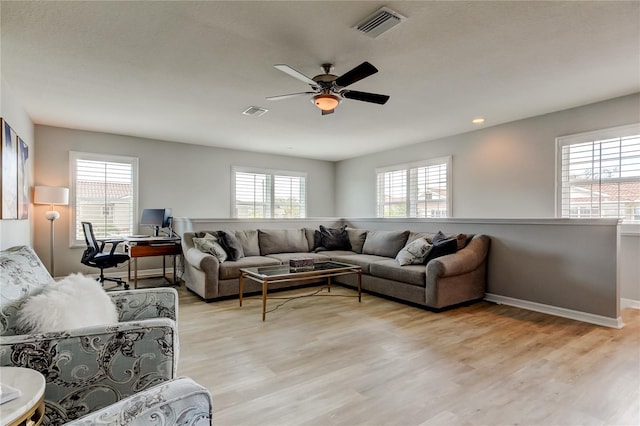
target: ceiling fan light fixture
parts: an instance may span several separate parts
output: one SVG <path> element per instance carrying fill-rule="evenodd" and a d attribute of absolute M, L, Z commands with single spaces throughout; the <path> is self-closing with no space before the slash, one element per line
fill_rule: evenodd
<path fill-rule="evenodd" d="M 339 103 L 339 99 L 337 96 L 330 94 L 319 94 L 314 97 L 314 103 L 317 107 L 323 111 L 330 111 L 334 109 Z"/>

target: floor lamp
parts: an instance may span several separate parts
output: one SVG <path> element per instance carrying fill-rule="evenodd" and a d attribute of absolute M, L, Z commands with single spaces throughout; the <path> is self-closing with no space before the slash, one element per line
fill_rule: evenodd
<path fill-rule="evenodd" d="M 68 205 L 69 199 L 69 189 L 64 187 L 35 186 L 34 191 L 34 204 L 49 204 L 50 208 L 46 213 L 45 218 L 50 221 L 50 273 L 52 277 L 55 277 L 54 266 L 54 221 L 60 217 L 60 213 L 54 210 L 54 205 Z"/>

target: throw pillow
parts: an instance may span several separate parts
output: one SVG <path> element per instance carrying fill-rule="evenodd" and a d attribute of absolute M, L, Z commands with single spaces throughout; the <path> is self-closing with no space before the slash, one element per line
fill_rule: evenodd
<path fill-rule="evenodd" d="M 438 233 L 433 237 L 432 242 L 433 247 L 426 257 L 425 262 L 426 263 L 433 259 L 450 254 L 457 252 L 457 237 L 449 238 L 440 231 Z"/>
<path fill-rule="evenodd" d="M 367 230 L 361 229 L 351 228 L 347 227 L 346 229 L 348 234 L 350 243 L 353 251 L 357 253 L 362 253 L 363 246 L 366 239 L 367 234 Z"/>
<path fill-rule="evenodd" d="M 322 236 L 319 230 L 315 230 L 314 233 L 314 244 L 313 251 L 317 253 L 317 252 L 326 251 L 327 249 L 322 246 Z"/>
<path fill-rule="evenodd" d="M 412 264 L 423 264 L 432 247 L 425 238 L 418 238 L 409 243 L 402 249 L 398 253 L 395 259 L 402 266 Z"/>
<path fill-rule="evenodd" d="M 80 274 L 72 274 L 67 277 L 46 287 L 44 291 L 27 299 L 18 313 L 18 324 L 20 329 L 28 330 L 32 333 L 39 333 L 70 330 L 85 327 L 106 324 L 118 323 L 118 313 L 115 305 L 97 280 Z"/>
<path fill-rule="evenodd" d="M 217 232 L 218 241 L 224 249 L 228 256 L 228 260 L 232 261 L 236 261 L 239 259 L 244 257 L 243 249 L 241 244 L 238 240 L 235 235 L 223 230 Z"/>
<path fill-rule="evenodd" d="M 203 238 L 193 238 L 194 246 L 200 251 L 205 253 L 209 253 L 215 256 L 221 264 L 229 257 L 223 247 L 219 243 L 217 237 L 207 232 Z"/>
<path fill-rule="evenodd" d="M 316 247 L 316 250 L 323 248 L 327 250 L 351 250 L 351 246 L 348 234 L 346 230 L 346 225 L 339 228 L 328 228 L 320 224 L 319 236 L 320 234 L 320 247 Z"/>

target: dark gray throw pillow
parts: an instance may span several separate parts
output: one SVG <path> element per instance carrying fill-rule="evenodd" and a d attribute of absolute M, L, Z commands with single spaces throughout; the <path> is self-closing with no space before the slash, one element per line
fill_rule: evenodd
<path fill-rule="evenodd" d="M 327 228 L 320 224 L 320 230 L 314 234 L 314 242 L 316 246 L 313 250 L 317 252 L 325 250 L 351 250 L 351 246 L 348 234 L 346 230 L 346 225 L 339 228 Z"/>
<path fill-rule="evenodd" d="M 313 251 L 319 251 L 326 250 L 322 245 L 322 238 L 321 234 L 319 230 L 315 230 L 314 233 L 314 242 Z"/>
<path fill-rule="evenodd" d="M 228 256 L 227 260 L 234 261 L 244 257 L 244 252 L 241 244 L 236 236 L 226 231 L 221 230 L 217 232 L 218 240 L 220 244 L 224 249 Z"/>
<path fill-rule="evenodd" d="M 426 263 L 433 259 L 450 254 L 456 253 L 458 244 L 456 237 L 449 238 L 439 231 L 432 239 L 432 248 L 425 260 L 425 264 Z"/>

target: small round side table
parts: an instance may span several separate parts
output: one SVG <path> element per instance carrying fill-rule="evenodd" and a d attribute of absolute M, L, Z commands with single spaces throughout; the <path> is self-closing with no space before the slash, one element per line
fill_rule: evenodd
<path fill-rule="evenodd" d="M 0 383 L 8 385 L 21 391 L 21 396 L 0 405 L 0 417 L 2 426 L 16 426 L 20 425 L 33 426 L 37 426 L 42 423 L 44 415 L 44 402 L 45 380 L 44 376 L 35 370 L 17 367 L 0 367 Z"/>

